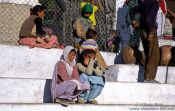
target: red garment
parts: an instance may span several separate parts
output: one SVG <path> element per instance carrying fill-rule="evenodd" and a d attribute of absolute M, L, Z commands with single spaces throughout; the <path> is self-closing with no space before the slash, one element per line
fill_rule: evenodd
<path fill-rule="evenodd" d="M 57 70 L 58 74 L 56 75 L 58 75 L 58 79 L 60 79 L 57 81 L 61 81 L 59 82 L 63 81 L 75 79 L 79 81 L 80 81 L 79 74 L 76 66 L 73 67 L 73 69 L 72 76 L 68 76 L 67 71 L 66 73 L 66 68 L 64 64 L 65 63 L 63 63 L 60 61 L 59 61 Z"/>
<path fill-rule="evenodd" d="M 65 47 L 60 45 L 59 46 L 57 39 L 57 37 L 53 35 L 52 35 L 49 42 L 47 44 L 44 40 L 44 36 L 42 39 L 43 42 L 39 44 L 40 43 L 36 43 L 36 38 L 34 37 L 28 37 L 22 38 L 19 40 L 19 44 L 22 45 L 26 45 L 30 47 L 30 48 L 37 47 L 49 49 L 50 48 L 61 48 L 61 49 Z"/>
<path fill-rule="evenodd" d="M 160 4 L 160 7 L 164 15 L 168 14 L 167 13 L 167 10 L 166 1 L 164 0 L 162 0 Z"/>

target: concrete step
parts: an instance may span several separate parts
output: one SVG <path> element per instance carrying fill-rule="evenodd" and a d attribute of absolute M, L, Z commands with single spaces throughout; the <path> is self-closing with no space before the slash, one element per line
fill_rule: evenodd
<path fill-rule="evenodd" d="M 150 105 L 145 104 L 127 105 L 75 105 L 71 105 L 67 107 L 64 107 L 58 104 L 0 104 L 0 111 L 132 111 L 136 110 L 149 111 L 147 110 L 154 111 L 175 111 L 175 107 L 173 106 L 164 106 L 157 104 L 148 104 Z"/>
<path fill-rule="evenodd" d="M 103 90 L 101 96 L 97 97 L 97 101 L 101 104 L 136 104 L 140 103 L 151 104 L 174 105 L 175 103 L 175 85 L 162 84 L 144 83 L 134 83 L 114 82 L 106 82 L 106 84 Z M 50 82 L 52 81 L 48 80 L 28 79 L 18 79 L 0 78 L 0 98 L 0 103 L 42 103 L 51 102 Z"/>
<path fill-rule="evenodd" d="M 0 45 L 0 67 L 0 77 L 22 78 L 28 78 L 51 79 L 53 73 L 54 67 L 54 66 L 59 59 L 63 52 L 63 50 L 57 49 L 50 49 L 34 48 L 30 49 L 26 46 L 14 46 Z M 115 54 L 114 53 L 110 53 L 102 52 L 102 56 L 103 56 L 108 66 L 109 65 L 114 65 Z"/>
<path fill-rule="evenodd" d="M 174 40 L 170 40 L 162 39 L 159 38 L 158 40 L 159 44 L 159 48 L 160 47 L 164 45 L 168 45 L 175 46 L 175 41 Z M 142 50 L 143 50 L 143 46 L 141 42 L 140 45 L 139 49 Z"/>
<path fill-rule="evenodd" d="M 43 79 L 52 79 L 53 69 L 54 69 L 54 65 L 52 65 L 52 67 L 47 65 L 47 68 L 46 66 L 42 66 L 42 61 L 40 66 L 34 66 L 34 64 L 25 65 L 19 64 L 13 64 L 9 65 L 10 63 L 5 62 L 8 63 L 4 65 L 0 70 L 0 77 L 3 78 L 24 78 Z M 144 72 L 142 68 L 137 65 L 129 64 L 118 64 L 116 65 L 110 66 L 105 75 L 107 81 L 111 82 L 115 82 L 119 81 L 124 82 L 137 82 L 138 78 L 138 74 L 142 74 L 142 76 Z M 161 83 L 165 83 L 166 79 L 166 72 L 168 76 L 167 81 L 168 84 L 175 84 L 175 74 L 174 69 L 175 71 L 175 67 L 168 67 L 168 69 L 164 66 L 159 66 L 155 80 L 159 81 Z M 54 61 L 49 60 L 49 62 L 51 62 L 53 63 Z M 18 63 L 17 60 L 16 63 Z M 24 63 L 26 62 L 24 61 L 23 61 Z M 8 66 L 8 69 L 5 69 L 7 68 Z M 37 64 L 39 64 L 38 62 Z M 4 68 L 5 66 L 6 68 Z M 22 67 L 19 67 L 20 66 Z"/>
<path fill-rule="evenodd" d="M 118 81 L 129 82 L 137 82 L 139 73 L 140 75 L 144 75 L 143 66 L 142 67 L 137 65 L 127 64 L 117 64 L 119 65 L 114 65 L 109 67 L 109 69 L 106 73 L 105 76 L 107 81 L 114 82 Z M 167 78 L 167 83 L 170 84 L 175 84 L 175 71 L 174 73 L 175 67 L 168 67 L 168 68 L 165 66 L 159 66 L 158 69 L 157 74 L 155 80 L 159 81 L 161 83 L 165 83 L 166 79 L 166 74 L 168 75 Z"/>
<path fill-rule="evenodd" d="M 45 79 L 51 79 L 53 74 L 54 66 L 59 59 L 62 53 L 63 53 L 62 50 L 58 49 L 47 49 L 37 48 L 29 49 L 28 47 L 22 46 L 14 46 L 0 45 L 0 52 L 1 50 L 0 57 L 0 77 L 9 78 L 24 78 Z M 119 65 L 111 66 L 107 72 L 106 77 L 108 82 L 109 81 L 113 81 L 113 82 L 117 81 L 132 82 L 137 82 L 139 67 L 135 65 Z M 156 79 L 157 80 L 162 83 L 165 83 L 166 67 L 159 67 Z M 108 65 L 113 65 L 114 60 L 115 58 L 115 54 L 113 53 L 102 52 L 102 54 L 106 61 Z M 175 75 L 174 68 L 169 66 L 168 71 L 168 84 L 175 84 Z"/>

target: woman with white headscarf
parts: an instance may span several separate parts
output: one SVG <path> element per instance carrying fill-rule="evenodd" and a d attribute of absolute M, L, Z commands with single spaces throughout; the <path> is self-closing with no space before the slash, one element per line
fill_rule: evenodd
<path fill-rule="evenodd" d="M 79 74 L 77 70 L 75 58 L 76 58 L 76 51 L 72 46 L 68 46 L 64 48 L 63 55 L 62 54 L 60 61 L 57 62 L 55 66 L 54 72 L 52 80 L 52 84 L 51 88 L 53 101 L 60 103 L 64 105 L 68 105 L 66 104 L 70 102 L 72 103 L 74 99 L 78 96 L 85 90 L 89 89 L 89 85 L 81 82 L 80 84 L 79 80 L 80 82 Z"/>

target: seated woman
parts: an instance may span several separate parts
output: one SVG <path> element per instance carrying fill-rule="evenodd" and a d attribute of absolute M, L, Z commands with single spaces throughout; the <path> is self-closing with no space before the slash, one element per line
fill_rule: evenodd
<path fill-rule="evenodd" d="M 61 61 L 58 61 L 55 67 L 53 76 L 52 80 L 52 84 L 51 88 L 53 101 L 58 100 L 55 102 L 58 102 L 64 105 L 65 104 L 73 100 L 79 96 L 82 91 L 89 89 L 90 85 L 84 82 L 78 82 L 80 81 L 79 74 L 77 70 L 75 59 L 76 55 L 76 50 L 71 46 L 69 46 L 65 47 L 65 48 L 63 54 L 60 60 Z"/>
<path fill-rule="evenodd" d="M 51 31 L 45 31 L 43 30 L 42 21 L 43 17 L 44 19 L 45 13 L 45 7 L 44 7 L 40 5 L 37 5 L 32 8 L 34 9 L 31 9 L 31 14 L 24 22 L 21 27 L 20 33 L 19 36 L 20 37 L 19 44 L 22 45 L 27 45 L 31 47 L 31 48 L 33 47 L 50 48 L 60 48 L 59 43 L 58 45 L 57 37 L 52 35 L 51 36 Z M 62 45 L 61 48 L 64 48 Z"/>
<path fill-rule="evenodd" d="M 92 50 L 84 50 L 80 55 L 78 64 L 77 65 L 78 69 L 80 73 L 80 80 L 81 82 L 85 82 L 89 84 L 90 86 L 90 90 L 86 90 L 88 91 L 82 93 L 78 99 L 78 103 L 82 104 L 87 103 L 94 104 L 98 104 L 98 103 L 95 99 L 101 92 L 105 84 L 104 75 L 103 77 L 103 72 L 97 64 L 95 58 L 95 52 Z"/>
<path fill-rule="evenodd" d="M 79 47 L 79 46 L 86 38 L 86 33 L 88 29 L 88 28 L 92 28 L 92 26 L 93 28 L 92 23 L 89 19 L 89 18 L 93 12 L 93 10 L 92 5 L 88 4 L 86 4 L 82 9 L 81 15 L 83 16 L 75 20 L 74 24 L 73 22 L 74 37 L 76 37 L 75 39 L 75 43 L 74 45 Z"/>

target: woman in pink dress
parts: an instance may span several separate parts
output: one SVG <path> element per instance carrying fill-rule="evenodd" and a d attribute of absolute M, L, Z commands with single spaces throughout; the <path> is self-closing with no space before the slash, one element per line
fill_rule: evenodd
<path fill-rule="evenodd" d="M 43 19 L 45 15 L 45 7 L 44 7 L 40 5 L 37 5 L 32 8 L 34 9 L 31 9 L 31 14 L 24 22 L 21 27 L 20 33 L 19 36 L 20 37 L 19 42 L 20 45 L 27 45 L 32 48 L 33 47 L 50 48 L 64 48 L 64 46 L 59 45 L 56 36 L 52 35 L 52 32 L 49 30 L 44 30 L 42 24 Z"/>
<path fill-rule="evenodd" d="M 76 58 L 76 51 L 72 46 L 68 46 L 64 48 L 63 54 L 60 60 L 61 61 L 58 61 L 55 67 L 54 73 L 53 75 L 51 88 L 53 101 L 59 102 L 59 103 L 64 105 L 71 102 L 76 98 L 84 91 L 88 90 L 90 86 L 89 85 L 89 84 L 82 82 L 80 82 L 80 79 L 79 74 L 77 70 L 75 58 Z"/>

